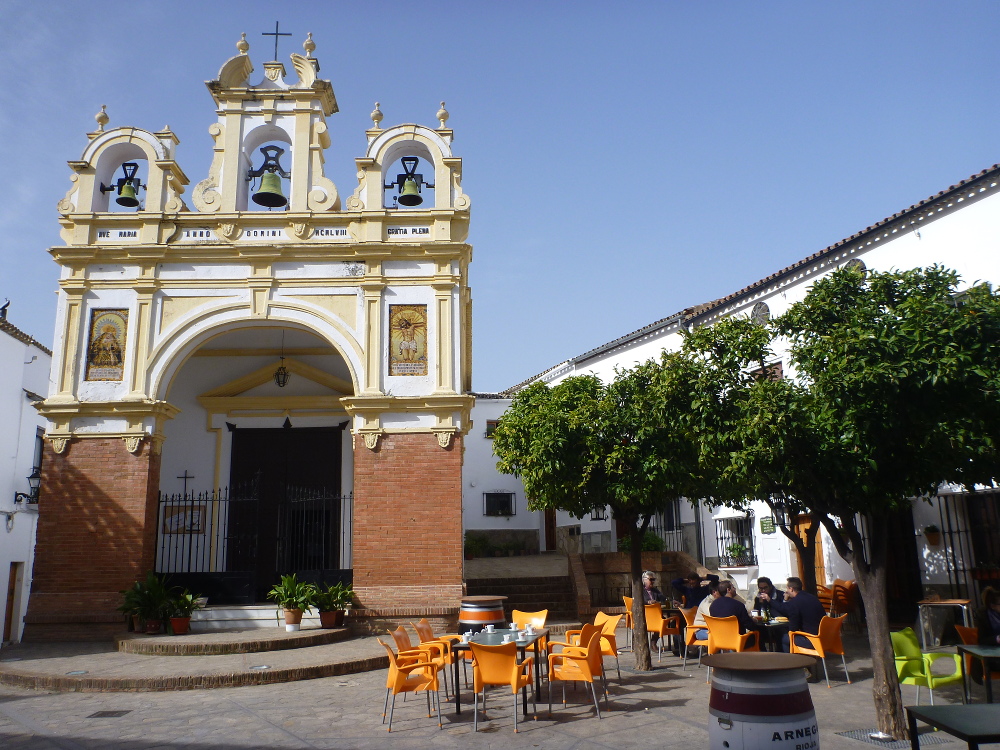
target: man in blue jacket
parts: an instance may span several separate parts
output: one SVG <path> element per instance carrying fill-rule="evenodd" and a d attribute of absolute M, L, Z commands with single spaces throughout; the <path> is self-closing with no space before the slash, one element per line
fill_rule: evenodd
<path fill-rule="evenodd" d="M 827 614 L 822 604 L 816 596 L 802 590 L 802 580 L 797 577 L 788 577 L 783 601 L 773 599 L 765 592 L 760 593 L 761 600 L 769 603 L 771 612 L 788 617 L 789 631 L 799 631 L 817 635 L 821 619 Z M 797 645 L 807 648 L 813 647 L 804 636 L 796 636 Z M 787 632 L 782 636 L 782 651 L 789 652 L 789 636 Z"/>
<path fill-rule="evenodd" d="M 709 610 L 710 616 L 720 618 L 732 616 L 736 616 L 741 634 L 752 632 L 754 636 L 747 640 L 746 648 L 752 648 L 757 641 L 758 629 L 750 616 L 745 604 L 736 598 L 736 589 L 732 582 L 723 580 L 718 583 L 719 596 L 711 604 Z"/>
<path fill-rule="evenodd" d="M 692 571 L 686 577 L 674 579 L 670 584 L 679 597 L 684 597 L 683 608 L 697 607 L 708 594 L 708 584 L 713 581 L 718 582 L 719 576 L 712 574 L 707 574 L 703 579 L 696 571 Z"/>

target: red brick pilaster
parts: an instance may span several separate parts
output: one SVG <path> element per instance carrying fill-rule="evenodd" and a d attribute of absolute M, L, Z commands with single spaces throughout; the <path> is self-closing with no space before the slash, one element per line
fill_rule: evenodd
<path fill-rule="evenodd" d="M 439 614 L 457 611 L 462 593 L 462 477 L 463 444 L 461 436 L 455 435 L 447 448 L 441 448 L 435 435 L 424 433 L 383 435 L 376 450 L 369 450 L 360 436 L 355 436 L 353 547 L 354 587 L 362 609 L 356 615 L 390 617 L 396 612 L 406 612 L 406 617 L 412 619 L 420 613 Z"/>
<path fill-rule="evenodd" d="M 129 453 L 121 437 L 72 440 L 62 454 L 56 454 L 46 442 L 43 464 L 33 579 L 24 633 L 24 640 L 102 639 L 124 628 L 124 616 L 115 611 L 122 599 L 119 593 L 154 568 L 160 455 L 152 453 L 149 439 L 143 441 L 137 454 Z"/>

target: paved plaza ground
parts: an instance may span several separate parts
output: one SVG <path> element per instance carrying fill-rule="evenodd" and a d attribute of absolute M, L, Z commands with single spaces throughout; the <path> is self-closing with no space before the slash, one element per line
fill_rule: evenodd
<path fill-rule="evenodd" d="M 465 694 L 462 716 L 455 716 L 452 703 L 443 703 L 444 729 L 427 718 L 424 699 L 398 701 L 391 735 L 380 722 L 386 675 L 385 669 L 280 684 L 163 692 L 52 692 L 0 686 L 0 747 L 4 750 L 88 750 L 182 748 L 193 750 L 228 750 L 238 748 L 425 748 L 430 747 L 587 749 L 608 748 L 708 748 L 709 690 L 704 671 L 692 663 L 684 670 L 678 657 L 666 656 L 651 674 L 630 671 L 631 654 L 624 654 L 621 683 L 610 668 L 610 707 L 598 722 L 583 690 L 571 693 L 568 707 L 555 706 L 551 720 L 541 703 L 537 719 L 519 723 L 520 733 L 513 734 L 510 696 L 497 689 L 490 696 L 486 718 L 475 735 L 468 690 Z M 844 683 L 841 665 L 831 658 L 832 690 L 823 681 L 809 684 L 820 727 L 820 746 L 826 750 L 860 750 L 874 746 L 836 734 L 843 731 L 875 728 L 871 668 L 866 639 L 850 634 L 845 641 L 853 684 Z M 326 646 L 333 658 L 356 658 L 379 648 L 371 637 Z M 264 665 L 286 651 L 226 657 Z M 952 687 L 935 691 L 937 703 L 960 703 L 960 690 Z M 939 732 L 924 737 L 923 745 L 964 746 Z M 69 665 L 54 649 L 42 660 L 53 673 Z M 177 663 L 221 657 L 159 657 Z M 904 704 L 914 703 L 914 687 L 904 685 Z M 128 712 L 120 716 L 94 716 L 100 712 Z M 3 649 L 0 662 L 17 651 Z M 977 688 L 976 701 L 983 701 L 982 688 Z M 94 658 L 92 668 L 100 670 L 99 658 Z"/>

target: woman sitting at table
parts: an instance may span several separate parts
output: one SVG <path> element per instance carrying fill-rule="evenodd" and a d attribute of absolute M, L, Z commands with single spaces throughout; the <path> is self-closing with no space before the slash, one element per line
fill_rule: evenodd
<path fill-rule="evenodd" d="M 982 592 L 983 607 L 977 611 L 975 617 L 978 633 L 978 645 L 997 647 L 1000 643 L 1000 591 L 988 585 Z M 982 660 L 972 659 L 971 677 L 978 684 L 982 684 L 983 674 Z M 1000 659 L 992 658 L 986 660 L 987 668 L 992 672 L 1000 672 Z"/>

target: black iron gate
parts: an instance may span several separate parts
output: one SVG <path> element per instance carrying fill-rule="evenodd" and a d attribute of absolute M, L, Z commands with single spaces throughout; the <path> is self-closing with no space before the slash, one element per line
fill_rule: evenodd
<path fill-rule="evenodd" d="M 170 582 L 206 596 L 215 604 L 247 604 L 262 600 L 265 593 L 283 574 L 296 573 L 300 579 L 318 583 L 351 582 L 350 546 L 352 498 L 322 489 L 285 486 L 276 496 L 262 497 L 259 481 L 244 485 L 210 491 L 159 496 L 158 533 L 156 571 L 169 576 Z M 276 516 L 277 524 L 261 524 L 262 520 Z"/>

